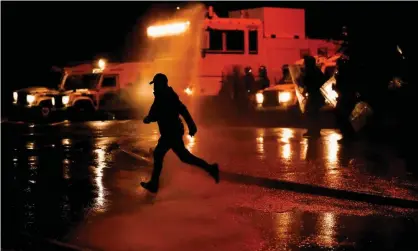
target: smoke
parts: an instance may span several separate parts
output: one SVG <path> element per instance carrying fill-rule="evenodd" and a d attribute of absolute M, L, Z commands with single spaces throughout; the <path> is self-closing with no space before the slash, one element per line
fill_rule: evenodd
<path fill-rule="evenodd" d="M 186 94 L 185 89 L 191 86 L 198 87 L 199 65 L 199 59 L 201 56 L 201 48 L 203 36 L 203 27 L 205 8 L 204 4 L 192 3 L 187 6 L 183 7 L 179 10 L 175 10 L 173 14 L 161 8 L 152 8 L 148 16 L 141 18 L 148 26 L 158 26 L 176 23 L 188 23 L 187 30 L 183 33 L 174 35 L 157 37 L 153 38 L 148 36 L 141 44 L 137 44 L 142 48 L 133 48 L 133 51 L 140 52 L 136 58 L 141 62 L 147 63 L 139 71 L 139 78 L 136 83 L 138 96 L 138 103 L 142 106 L 149 106 L 153 98 L 153 87 L 149 83 L 154 75 L 160 72 L 166 74 L 169 80 L 169 84 L 179 95 L 183 102 L 187 104 L 192 113 L 196 112 L 195 97 Z"/>

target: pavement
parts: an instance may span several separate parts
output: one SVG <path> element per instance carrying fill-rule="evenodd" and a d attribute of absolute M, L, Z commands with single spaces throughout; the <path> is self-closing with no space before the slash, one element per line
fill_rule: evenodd
<path fill-rule="evenodd" d="M 2 230 L 2 239 L 8 238 L 7 248 L 19 246 L 21 233 L 55 241 L 76 249 L 105 250 L 418 250 L 416 239 L 418 232 L 418 178 L 410 172 L 390 147 L 361 141 L 348 145 L 337 144 L 340 134 L 332 129 L 322 130 L 322 138 L 315 141 L 302 138 L 303 129 L 287 128 L 260 128 L 216 126 L 209 128 L 201 125 L 195 138 L 185 137 L 188 150 L 210 162 L 218 162 L 222 171 L 220 184 L 216 184 L 203 171 L 180 162 L 171 151 L 167 154 L 161 179 L 162 187 L 157 195 L 148 194 L 138 183 L 149 178 L 152 161 L 148 153 L 158 139 L 157 125 L 144 125 L 138 120 L 117 121 L 74 123 L 68 122 L 45 126 L 2 125 L 2 203 L 2 226 L 12 230 L 5 234 Z"/>

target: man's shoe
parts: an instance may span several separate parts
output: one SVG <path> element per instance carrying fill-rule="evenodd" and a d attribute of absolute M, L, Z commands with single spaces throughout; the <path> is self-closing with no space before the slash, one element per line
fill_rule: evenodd
<path fill-rule="evenodd" d="M 142 187 L 152 193 L 156 193 L 158 192 L 158 188 L 159 188 L 157 183 L 153 182 L 149 181 L 151 182 L 142 182 L 140 183 Z"/>
<path fill-rule="evenodd" d="M 216 164 L 212 164 L 209 173 L 214 179 L 216 183 L 219 183 L 219 168 L 218 164 L 214 163 Z"/>

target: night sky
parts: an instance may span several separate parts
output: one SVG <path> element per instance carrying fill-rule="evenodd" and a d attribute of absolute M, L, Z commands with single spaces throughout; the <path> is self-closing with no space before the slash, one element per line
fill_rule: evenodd
<path fill-rule="evenodd" d="M 1 65 L 2 105 L 2 112 L 5 102 L 11 102 L 11 90 L 33 85 L 45 85 L 48 80 L 47 76 L 52 65 L 62 66 L 71 62 L 89 61 L 103 56 L 112 60 L 133 60 L 141 40 L 144 36 L 146 25 L 140 17 L 149 12 L 151 6 L 155 7 L 156 2 L 5 2 L 1 2 L 1 29 L 2 61 Z M 340 32 L 343 25 L 351 25 L 348 27 L 367 27 L 373 31 L 368 35 L 367 41 L 371 46 L 381 39 L 392 39 L 400 34 L 414 36 L 416 3 L 354 2 L 279 2 L 206 2 L 213 6 L 218 15 L 225 16 L 228 10 L 252 7 L 269 6 L 306 8 L 306 32 L 309 37 L 329 38 L 336 37 Z M 158 8 L 174 8 L 180 3 L 172 2 L 164 3 L 160 2 Z"/>

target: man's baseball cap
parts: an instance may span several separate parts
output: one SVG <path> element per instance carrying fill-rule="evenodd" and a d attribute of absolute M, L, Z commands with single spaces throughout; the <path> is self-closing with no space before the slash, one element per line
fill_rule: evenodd
<path fill-rule="evenodd" d="M 168 79 L 166 75 L 161 73 L 157 73 L 153 78 L 153 80 L 149 83 L 150 85 L 156 83 L 168 83 Z"/>

